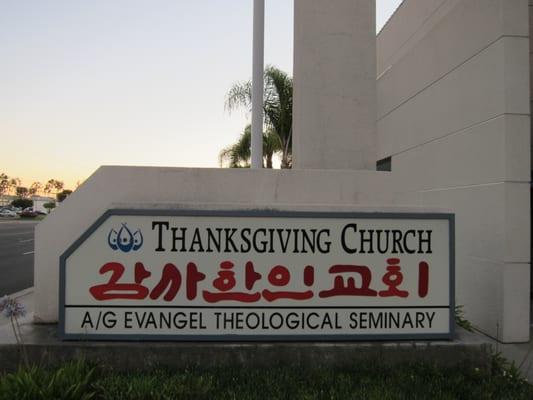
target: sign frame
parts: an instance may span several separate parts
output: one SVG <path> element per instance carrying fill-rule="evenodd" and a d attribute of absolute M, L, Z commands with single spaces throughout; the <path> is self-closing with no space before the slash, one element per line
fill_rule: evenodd
<path fill-rule="evenodd" d="M 229 210 L 183 209 L 138 209 L 117 208 L 108 210 L 99 218 L 59 257 L 59 319 L 58 334 L 61 341 L 91 341 L 130 342 L 134 341 L 147 342 L 211 342 L 234 343 L 242 342 L 275 343 L 284 342 L 299 343 L 319 342 L 330 343 L 334 342 L 395 341 L 412 341 L 453 340 L 455 336 L 455 215 L 451 213 L 381 212 L 319 211 L 281 211 L 272 209 Z M 66 333 L 66 307 L 77 307 L 66 305 L 66 267 L 67 259 L 106 221 L 112 216 L 175 217 L 237 217 L 278 218 L 379 219 L 408 220 L 446 220 L 449 224 L 449 297 L 450 301 L 449 310 L 449 333 L 405 334 L 348 335 L 344 334 L 320 335 L 161 335 L 131 334 L 72 334 Z M 354 307 L 354 309 L 389 309 L 394 307 Z M 229 309 L 260 309 L 265 307 L 222 307 Z M 420 306 L 414 308 L 439 308 L 439 306 L 431 307 Z M 275 310 L 287 307 L 267 307 Z M 339 307 L 321 307 L 325 309 L 336 309 Z M 315 309 L 320 307 L 308 307 Z"/>

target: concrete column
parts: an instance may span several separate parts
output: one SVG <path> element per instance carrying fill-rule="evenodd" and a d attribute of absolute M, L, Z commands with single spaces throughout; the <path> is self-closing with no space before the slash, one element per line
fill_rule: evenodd
<path fill-rule="evenodd" d="M 359 169 L 376 170 L 376 48 L 375 17 L 375 0 L 295 0 L 295 24 L 293 157 L 294 169 Z"/>

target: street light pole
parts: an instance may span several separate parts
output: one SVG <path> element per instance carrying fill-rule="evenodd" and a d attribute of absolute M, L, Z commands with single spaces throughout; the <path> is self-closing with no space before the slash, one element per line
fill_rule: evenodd
<path fill-rule="evenodd" d="M 253 67 L 252 90 L 252 130 L 251 153 L 252 169 L 259 169 L 263 167 L 263 108 L 264 86 L 264 39 L 265 17 L 265 0 L 254 0 L 254 14 L 253 37 Z"/>

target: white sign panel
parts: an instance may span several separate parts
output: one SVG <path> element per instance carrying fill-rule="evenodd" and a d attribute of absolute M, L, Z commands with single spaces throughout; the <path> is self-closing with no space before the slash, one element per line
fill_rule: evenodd
<path fill-rule="evenodd" d="M 110 210 L 61 257 L 60 331 L 63 339 L 80 340 L 328 340 L 447 339 L 453 336 L 454 287 L 454 217 L 447 214 L 382 214 L 195 211 L 158 211 Z"/>

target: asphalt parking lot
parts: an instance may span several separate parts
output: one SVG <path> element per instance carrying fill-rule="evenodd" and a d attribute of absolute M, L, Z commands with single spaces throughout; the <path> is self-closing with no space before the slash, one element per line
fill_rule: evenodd
<path fill-rule="evenodd" d="M 0 218 L 0 296 L 7 294 L 12 294 L 33 286 L 34 235 L 34 229 L 38 222 L 30 221 L 24 221 Z"/>

